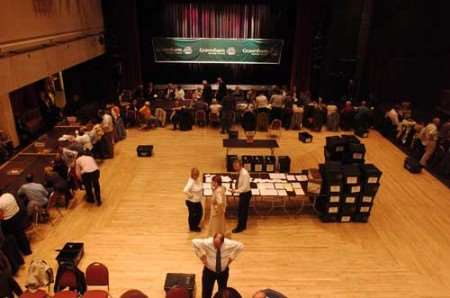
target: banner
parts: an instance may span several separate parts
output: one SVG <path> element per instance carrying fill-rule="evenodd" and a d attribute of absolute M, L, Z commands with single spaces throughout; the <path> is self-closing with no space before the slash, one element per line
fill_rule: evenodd
<path fill-rule="evenodd" d="M 273 39 L 231 39 L 209 38 L 153 38 L 153 49 L 155 62 L 162 63 L 222 63 L 245 64 L 280 64 L 281 56 L 283 45 L 283 40 Z"/>

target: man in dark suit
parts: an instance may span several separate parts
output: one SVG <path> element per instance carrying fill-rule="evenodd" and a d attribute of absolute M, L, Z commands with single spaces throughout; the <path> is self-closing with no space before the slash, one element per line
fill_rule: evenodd
<path fill-rule="evenodd" d="M 222 108 L 221 121 L 222 127 L 221 132 L 222 134 L 227 133 L 228 133 L 233 124 L 233 115 L 236 106 L 235 99 L 231 94 L 228 94 L 223 98 L 222 103 Z"/>
<path fill-rule="evenodd" d="M 204 101 L 210 105 L 212 101 L 213 95 L 212 89 L 208 82 L 205 80 L 202 81 L 203 86 L 203 90 L 202 94 L 203 100 Z"/>
<path fill-rule="evenodd" d="M 225 83 L 221 77 L 218 77 L 217 79 L 218 89 L 216 95 L 216 99 L 220 102 L 218 103 L 222 103 L 222 99 L 224 98 L 227 93 L 227 87 Z"/>

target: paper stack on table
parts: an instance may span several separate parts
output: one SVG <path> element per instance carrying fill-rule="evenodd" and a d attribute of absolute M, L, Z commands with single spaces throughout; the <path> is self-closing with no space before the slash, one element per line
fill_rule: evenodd
<path fill-rule="evenodd" d="M 259 196 L 260 194 L 260 193 L 259 189 L 251 189 L 252 195 Z"/>
<path fill-rule="evenodd" d="M 260 194 L 263 196 L 277 196 L 278 194 L 277 190 L 273 189 L 260 189 Z"/>
<path fill-rule="evenodd" d="M 287 194 L 286 190 L 277 190 L 278 194 L 278 196 L 287 196 Z"/>
<path fill-rule="evenodd" d="M 288 175 L 290 174 L 286 175 L 287 180 L 290 181 L 296 181 L 296 179 L 295 175 Z"/>
<path fill-rule="evenodd" d="M 294 190 L 296 195 L 305 195 L 305 194 L 302 188 L 295 188 Z"/>
<path fill-rule="evenodd" d="M 203 191 L 204 196 L 212 196 L 212 190 L 211 188 L 207 189 L 205 188 Z"/>
<path fill-rule="evenodd" d="M 258 189 L 274 189 L 274 184 L 272 183 L 258 183 L 257 185 Z"/>
<path fill-rule="evenodd" d="M 294 189 L 296 189 L 300 188 L 301 190 L 302 187 L 300 183 L 296 182 L 297 183 L 293 183 L 291 184 Z"/>
<path fill-rule="evenodd" d="M 272 179 L 280 179 L 285 180 L 286 178 L 286 174 L 282 173 L 269 173 L 269 177 Z"/>
<path fill-rule="evenodd" d="M 296 175 L 296 177 L 297 181 L 304 182 L 308 181 L 308 179 L 307 175 Z"/>
<path fill-rule="evenodd" d="M 221 176 L 222 180 L 222 182 L 231 182 L 232 181 L 231 177 L 227 176 Z"/>

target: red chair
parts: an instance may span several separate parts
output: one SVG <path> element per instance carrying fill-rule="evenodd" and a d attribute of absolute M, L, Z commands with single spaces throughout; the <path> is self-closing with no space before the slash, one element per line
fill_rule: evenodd
<path fill-rule="evenodd" d="M 147 298 L 149 297 L 140 291 L 135 289 L 131 289 L 123 293 L 120 297 L 121 298 Z"/>
<path fill-rule="evenodd" d="M 19 298 L 47 298 L 50 296 L 44 291 L 40 289 L 35 292 L 26 291 L 22 293 Z"/>
<path fill-rule="evenodd" d="M 195 113 L 195 120 L 197 125 L 201 127 L 204 127 L 206 124 L 206 117 L 207 119 L 206 112 L 203 110 L 197 110 Z"/>
<path fill-rule="evenodd" d="M 166 294 L 166 298 L 189 298 L 190 296 L 189 292 L 186 288 L 178 287 L 173 287 L 175 288 L 171 288 Z"/>
<path fill-rule="evenodd" d="M 78 293 L 73 291 L 67 290 L 64 291 L 56 292 L 53 297 L 54 298 L 78 298 Z"/>
<path fill-rule="evenodd" d="M 68 288 L 73 289 L 77 289 L 78 285 L 76 276 L 74 272 L 70 270 L 64 270 L 59 279 L 59 289 L 63 290 L 64 289 L 68 287 Z"/>
<path fill-rule="evenodd" d="M 98 262 L 94 262 L 87 267 L 86 272 L 86 280 L 87 286 L 106 286 L 108 291 L 102 290 L 89 290 L 84 293 L 83 298 L 107 298 L 109 294 L 109 272 L 106 266 Z"/>

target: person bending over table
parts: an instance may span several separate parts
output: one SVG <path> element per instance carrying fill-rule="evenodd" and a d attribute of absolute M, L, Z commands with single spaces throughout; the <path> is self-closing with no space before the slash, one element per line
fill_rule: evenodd
<path fill-rule="evenodd" d="M 241 161 L 236 159 L 233 163 L 233 167 L 235 171 L 239 173 L 236 188 L 233 192 L 239 194 L 238 217 L 238 223 L 236 227 L 232 232 L 235 233 L 239 233 L 245 230 L 247 226 L 248 212 L 250 201 L 252 197 L 250 185 L 250 176 L 248 172 L 242 165 Z"/>
<path fill-rule="evenodd" d="M 243 249 L 244 247 L 242 243 L 228 239 L 227 240 L 223 234 L 217 234 L 212 237 L 204 239 L 196 239 L 192 240 L 195 254 L 198 256 L 204 265 L 202 276 L 202 298 L 211 298 L 214 284 L 217 280 L 219 291 L 227 288 L 227 284 L 229 275 L 229 265 L 233 262 Z"/>
<path fill-rule="evenodd" d="M 87 155 L 83 155 L 78 157 L 75 163 L 76 173 L 77 177 L 82 180 L 83 185 L 84 185 L 87 197 L 87 202 L 92 203 L 96 201 L 98 206 L 102 205 L 101 197 L 101 193 L 99 181 L 100 173 L 99 168 L 95 160 L 92 156 Z M 93 197 L 95 193 L 95 198 Z"/>
<path fill-rule="evenodd" d="M 26 177 L 26 183 L 21 186 L 17 192 L 18 196 L 23 196 L 28 200 L 26 208 L 27 210 L 27 214 L 30 218 L 35 213 L 36 209 L 42 208 L 46 206 L 48 202 L 48 192 L 42 184 L 34 182 L 34 178 L 32 174 L 28 174 Z"/>
<path fill-rule="evenodd" d="M 201 202 L 202 198 L 202 182 L 199 178 L 200 174 L 198 168 L 192 168 L 190 177 L 183 191 L 187 197 L 185 202 L 189 212 L 188 220 L 190 231 L 199 232 L 202 230 L 199 226 L 203 214 L 203 210 Z"/>
<path fill-rule="evenodd" d="M 26 236 L 25 231 L 24 217 L 22 213 L 16 200 L 12 194 L 8 193 L 4 193 L 0 190 L 0 217 L 2 229 L 5 235 L 12 235 L 16 240 L 20 250 L 24 255 L 28 255 L 32 254 L 29 242 Z"/>
<path fill-rule="evenodd" d="M 221 176 L 217 175 L 212 178 L 212 188 L 213 192 L 211 200 L 211 206 L 208 234 L 210 237 L 217 233 L 225 234 L 225 219 L 226 201 L 225 190 L 222 186 Z"/>

